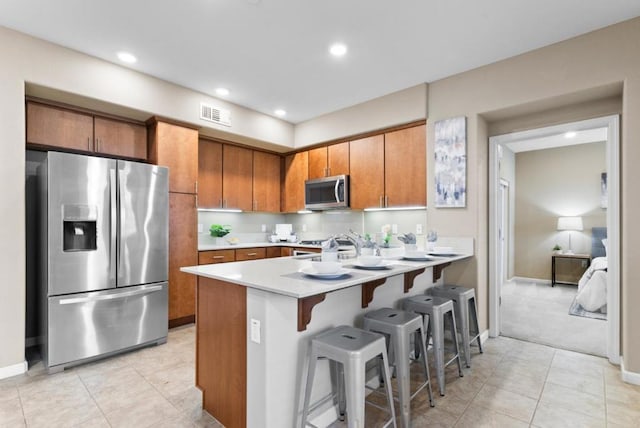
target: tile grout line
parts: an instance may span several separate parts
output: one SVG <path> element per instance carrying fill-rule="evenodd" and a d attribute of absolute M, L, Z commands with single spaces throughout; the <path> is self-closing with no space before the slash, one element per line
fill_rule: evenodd
<path fill-rule="evenodd" d="M 95 399 L 93 395 L 87 386 L 82 378 L 79 374 L 76 374 L 78 377 L 83 386 L 98 409 L 109 427 L 113 427 L 112 426 L 109 420 L 103 410 L 99 404 Z"/>
<path fill-rule="evenodd" d="M 544 381 L 542 389 L 539 394 L 536 404 L 536 406 L 532 415 L 531 420 L 529 424 L 530 427 L 535 427 L 535 425 L 533 425 L 533 421 L 535 420 L 535 416 L 541 403 L 541 398 L 544 393 L 549 378 L 549 374 L 551 370 L 551 368 L 557 352 L 558 351 L 554 349 L 553 354 L 546 372 Z"/>
<path fill-rule="evenodd" d="M 18 399 L 20 404 L 21 411 L 23 418 L 24 426 L 26 427 L 27 425 L 25 412 L 24 414 L 24 407 L 22 401 L 22 397 L 19 389 L 17 385 L 14 385 L 14 389 L 15 388 L 18 395 Z"/>

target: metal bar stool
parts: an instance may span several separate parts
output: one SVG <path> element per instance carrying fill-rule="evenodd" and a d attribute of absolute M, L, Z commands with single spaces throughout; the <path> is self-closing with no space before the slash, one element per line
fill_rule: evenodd
<path fill-rule="evenodd" d="M 395 366 L 398 385 L 398 393 L 403 427 L 410 428 L 410 402 L 418 393 L 427 387 L 430 406 L 434 405 L 427 360 L 426 339 L 422 316 L 416 313 L 388 308 L 383 308 L 364 314 L 364 329 L 383 334 L 390 339 L 392 346 L 388 347 L 390 365 Z M 422 356 L 421 360 L 425 378 L 425 382 L 421 384 L 415 392 L 411 395 L 410 386 L 410 357 L 411 337 L 414 333 L 416 342 L 420 344 Z"/>
<path fill-rule="evenodd" d="M 425 295 L 415 296 L 403 300 L 403 308 L 408 311 L 412 311 L 429 317 L 424 317 L 426 328 L 426 336 L 427 344 L 430 337 L 432 337 L 434 350 L 436 372 L 441 397 L 445 395 L 445 367 L 452 363 L 453 361 L 457 361 L 459 376 L 463 377 L 462 367 L 459 349 L 454 308 L 452 300 L 435 296 Z M 453 350 L 454 356 L 448 361 L 444 362 L 444 328 L 445 318 L 449 319 L 452 334 Z"/>
<path fill-rule="evenodd" d="M 331 394 L 318 402 L 310 409 L 309 404 L 315 373 L 318 358 L 329 358 L 333 370 L 338 370 L 338 402 L 341 416 L 346 408 L 347 419 L 349 428 L 365 428 L 365 390 L 366 378 L 365 373 L 367 361 L 377 357 L 381 357 L 390 418 L 384 426 L 391 426 L 396 427 L 395 414 L 385 339 L 382 335 L 345 325 L 336 327 L 313 338 L 311 343 L 302 417 L 302 427 L 314 426 L 308 422 L 309 413 L 328 400 L 334 398 L 336 394 Z M 373 403 L 369 404 L 379 407 Z"/>
<path fill-rule="evenodd" d="M 477 311 L 475 295 L 475 290 L 472 288 L 468 288 L 455 285 L 444 285 L 432 287 L 426 292 L 433 296 L 437 296 L 447 298 L 452 300 L 455 306 L 455 311 L 457 319 L 457 325 L 461 332 L 464 355 L 467 367 L 471 368 L 471 353 L 470 351 L 471 343 L 477 340 L 480 353 L 483 353 L 477 316 Z"/>

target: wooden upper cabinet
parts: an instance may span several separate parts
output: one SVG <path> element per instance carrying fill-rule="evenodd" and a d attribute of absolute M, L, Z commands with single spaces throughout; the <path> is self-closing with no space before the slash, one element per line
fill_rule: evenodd
<path fill-rule="evenodd" d="M 328 176 L 345 175 L 350 174 L 350 157 L 349 142 L 342 143 L 334 144 L 327 147 L 328 154 L 327 159 Z"/>
<path fill-rule="evenodd" d="M 356 209 L 362 209 L 372 207 L 379 207 L 383 206 L 384 200 L 384 175 L 385 171 L 384 152 L 384 135 L 376 135 L 374 136 L 352 141 L 349 145 L 350 203 L 351 208 Z"/>
<path fill-rule="evenodd" d="M 282 202 L 283 212 L 293 212 L 304 209 L 304 183 L 308 176 L 308 151 L 304 151 L 289 155 L 285 157 L 284 168 L 284 185 Z"/>
<path fill-rule="evenodd" d="M 257 151 L 253 151 L 253 199 L 254 203 L 253 210 L 265 212 L 280 212 L 281 198 L 281 191 L 280 187 L 281 179 L 281 159 L 278 155 Z"/>
<path fill-rule="evenodd" d="M 100 117 L 95 117 L 94 126 L 95 142 L 94 147 L 96 152 L 117 156 L 141 159 L 147 159 L 147 131 L 146 127 L 138 124 L 118 121 Z"/>
<path fill-rule="evenodd" d="M 37 103 L 27 102 L 26 107 L 27 143 L 32 144 L 52 146 L 74 150 L 93 151 L 93 116 Z"/>
<path fill-rule="evenodd" d="M 385 133 L 385 184 L 386 206 L 390 207 L 415 205 L 426 206 L 426 126 L 423 125 Z"/>
<path fill-rule="evenodd" d="M 308 179 L 313 179 L 320 178 L 328 176 L 327 160 L 328 158 L 327 147 L 319 147 L 308 151 Z"/>
<path fill-rule="evenodd" d="M 222 208 L 222 144 L 216 142 L 200 139 L 198 146 L 198 207 L 205 208 Z"/>
<path fill-rule="evenodd" d="M 253 210 L 253 151 L 249 149 L 224 144 L 223 147 L 223 182 L 222 191 L 224 208 L 235 208 L 247 211 Z"/>
<path fill-rule="evenodd" d="M 155 164 L 169 167 L 169 192 L 196 194 L 198 171 L 198 131 L 193 129 L 161 121 L 156 121 L 149 128 L 149 160 Z"/>
<path fill-rule="evenodd" d="M 334 144 L 329 146 L 308 150 L 308 169 L 309 167 L 308 175 L 309 179 L 312 179 L 338 175 L 349 174 L 349 142 Z"/>

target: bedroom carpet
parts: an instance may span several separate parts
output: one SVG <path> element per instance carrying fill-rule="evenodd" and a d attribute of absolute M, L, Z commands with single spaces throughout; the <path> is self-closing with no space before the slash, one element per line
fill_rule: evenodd
<path fill-rule="evenodd" d="M 501 334 L 505 336 L 564 349 L 600 356 L 606 356 L 606 331 L 607 323 L 601 320 L 569 315 L 568 310 L 576 296 L 577 287 L 569 285 L 557 285 L 553 287 L 547 284 L 518 280 L 513 280 L 505 283 L 502 292 L 501 319 Z"/>

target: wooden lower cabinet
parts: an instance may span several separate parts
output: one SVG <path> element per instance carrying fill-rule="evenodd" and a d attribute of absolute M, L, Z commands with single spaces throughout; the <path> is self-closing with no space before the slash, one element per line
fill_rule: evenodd
<path fill-rule="evenodd" d="M 281 257 L 281 253 L 282 247 L 266 247 L 266 258 L 274 258 Z"/>
<path fill-rule="evenodd" d="M 262 259 L 266 257 L 266 248 L 262 247 L 257 247 L 255 248 L 247 248 L 239 249 L 235 250 L 235 261 L 241 261 Z"/>
<path fill-rule="evenodd" d="M 200 251 L 198 255 L 198 263 L 199 265 L 231 262 L 235 261 L 235 250 L 212 250 L 210 251 Z"/>
<path fill-rule="evenodd" d="M 170 205 L 169 222 L 169 327 L 195 322 L 195 298 L 196 276 L 179 271 L 181 267 L 198 265 L 196 194 L 169 193 L 169 199 Z"/>
<path fill-rule="evenodd" d="M 247 349 L 247 328 L 246 287 L 208 278 L 198 277 L 197 298 L 197 307 L 198 321 L 196 325 L 196 385 L 203 391 L 203 408 L 227 428 L 246 427 Z"/>

